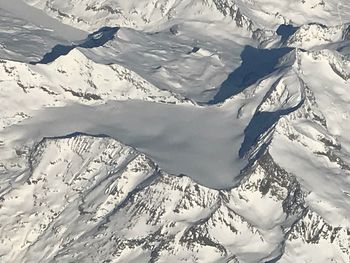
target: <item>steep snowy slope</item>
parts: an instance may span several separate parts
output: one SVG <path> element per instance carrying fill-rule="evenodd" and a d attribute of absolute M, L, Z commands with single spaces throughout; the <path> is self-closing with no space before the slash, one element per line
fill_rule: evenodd
<path fill-rule="evenodd" d="M 141 76 L 156 86 L 173 92 L 200 103 L 206 103 L 214 98 L 221 84 L 231 72 L 233 68 L 238 68 L 241 61 L 240 54 L 247 45 L 256 46 L 258 42 L 249 38 L 249 34 L 245 31 L 228 24 L 207 24 L 193 22 L 176 26 L 176 34 L 173 33 L 174 27 L 170 27 L 152 34 L 132 29 L 122 28 L 117 32 L 115 37 L 105 45 L 96 49 L 82 49 L 81 51 L 89 58 L 102 64 L 118 63 L 136 72 Z M 204 26 L 208 31 L 202 32 Z M 232 34 L 233 29 L 237 32 Z"/>
<path fill-rule="evenodd" d="M 74 50 L 66 57 L 62 57 L 58 59 L 50 65 L 43 65 L 39 64 L 33 65 L 5 60 L 0 61 L 0 73 L 2 86 L 0 93 L 2 98 L 6 98 L 0 106 L 2 114 L 1 123 L 2 128 L 6 127 L 31 116 L 33 111 L 46 107 L 53 107 L 62 106 L 78 102 L 84 104 L 103 104 L 109 100 L 120 100 L 133 99 L 172 103 L 188 103 L 179 96 L 159 89 L 146 81 L 133 72 L 121 66 L 113 64 L 109 65 L 105 65 L 97 64 L 86 58 L 80 51 Z"/>
<path fill-rule="evenodd" d="M 349 5 L 346 1 L 188 0 L 131 1 L 115 0 L 98 1 L 90 0 L 16 0 L 0 2 L 0 26 L 4 33 L 0 35 L 0 245 L 0 262 L 233 262 L 237 263 L 296 262 L 350 262 L 350 127 L 349 86 L 350 76 Z"/>
<path fill-rule="evenodd" d="M 0 54 L 2 59 L 7 59 L 27 62 L 34 61 L 39 59 L 54 46 L 58 43 L 70 43 L 71 41 L 83 39 L 87 36 L 87 33 L 76 28 L 65 25 L 47 15 L 47 14 L 25 4 L 20 0 L 8 1 L 2 0 L 0 3 L 0 25 L 2 34 L 0 36 Z"/>
<path fill-rule="evenodd" d="M 29 4 L 44 10 L 50 15 L 59 19 L 68 24 L 73 24 L 78 27 L 91 30 L 106 25 L 114 26 L 116 25 L 140 28 L 147 28 L 154 31 L 154 26 L 167 22 L 173 23 L 191 19 L 191 20 L 220 21 L 225 17 L 233 20 L 236 25 L 252 30 L 258 28 L 271 29 L 275 29 L 282 24 L 290 24 L 301 25 L 311 23 L 320 23 L 326 25 L 340 25 L 349 21 L 349 14 L 350 6 L 347 0 L 342 0 L 338 1 L 332 0 L 299 0 L 291 1 L 265 0 L 181 0 L 136 1 L 110 0 L 100 1 L 92 0 L 82 1 L 72 0 L 68 1 L 46 0 L 24 0 Z"/>
<path fill-rule="evenodd" d="M 71 0 L 69 1 L 25 0 L 25 2 L 36 7 L 44 10 L 50 15 L 57 18 L 67 24 L 73 24 L 78 27 L 85 28 L 90 30 L 103 26 L 114 26 L 116 25 L 137 28 L 148 28 L 155 31 L 161 24 L 169 22 L 171 23 L 192 20 L 200 20 L 210 22 L 221 20 L 224 16 L 235 20 L 237 25 L 249 28 L 251 23 L 248 18 L 243 16 L 235 2 L 231 0 L 169 0 L 147 1 L 132 1 L 112 0 L 98 1 L 94 0 L 82 1 Z"/>
<path fill-rule="evenodd" d="M 6 262 L 31 262 L 35 260 L 65 262 L 69 261 L 90 262 L 102 261 L 131 262 L 166 261 L 181 262 L 266 262 L 278 257 L 284 251 L 281 262 L 303 261 L 310 257 L 309 250 L 323 249 L 317 258 L 323 261 L 346 262 L 349 258 L 349 242 L 346 228 L 329 225 L 317 213 L 306 206 L 304 199 L 307 193 L 302 190 L 295 177 L 276 165 L 267 152 L 244 173 L 245 178 L 239 187 L 229 190 L 212 190 L 199 185 L 185 176 L 179 177 L 168 175 L 160 170 L 151 160 L 134 150 L 106 137 L 93 137 L 77 134 L 63 138 L 47 138 L 28 151 L 19 154 L 28 161 L 28 166 L 16 169 L 23 174 L 2 197 L 1 204 L 1 248 L 2 260 Z"/>

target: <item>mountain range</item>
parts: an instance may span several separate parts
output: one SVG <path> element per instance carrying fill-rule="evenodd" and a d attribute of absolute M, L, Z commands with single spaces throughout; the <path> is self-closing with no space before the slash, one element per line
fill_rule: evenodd
<path fill-rule="evenodd" d="M 350 4 L 344 0 L 102 0 L 0 0 L 0 262 L 188 262 L 239 263 L 350 262 L 350 34 Z"/>

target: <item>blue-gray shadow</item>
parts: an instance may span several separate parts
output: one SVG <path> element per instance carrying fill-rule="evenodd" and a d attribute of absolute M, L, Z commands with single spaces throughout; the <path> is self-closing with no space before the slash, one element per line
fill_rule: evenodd
<path fill-rule="evenodd" d="M 45 54 L 41 60 L 37 62 L 31 62 L 31 64 L 47 64 L 52 62 L 59 58 L 59 57 L 67 55 L 70 51 L 78 47 L 83 48 L 88 48 L 86 49 L 94 48 L 102 46 L 114 38 L 116 34 L 120 28 L 118 27 L 104 27 L 93 33 L 88 35 L 86 39 L 77 44 L 67 45 L 63 45 L 59 44 L 54 47 L 49 53 Z"/>
<path fill-rule="evenodd" d="M 277 32 L 276 30 L 277 35 L 281 36 L 281 42 L 284 42 L 298 30 L 300 28 L 289 24 L 283 24 L 278 27 Z"/>
<path fill-rule="evenodd" d="M 280 110 L 273 112 L 257 112 L 253 117 L 248 125 L 245 129 L 244 134 L 244 140 L 239 151 L 239 157 L 244 158 L 245 156 L 257 141 L 257 139 L 269 129 L 274 126 L 281 117 L 289 114 L 293 112 L 299 108 L 303 104 L 303 100 L 295 106 L 287 109 Z"/>
<path fill-rule="evenodd" d="M 251 85 L 255 83 L 260 79 L 264 78 L 270 74 L 275 70 L 278 63 L 279 59 L 291 51 L 293 48 L 286 47 L 273 49 L 260 49 L 247 45 L 241 54 L 241 58 L 242 62 L 239 68 L 232 72 L 228 77 L 222 84 L 218 92 L 211 101 L 207 102 L 210 104 L 215 104 L 223 102 L 228 98 L 238 94 Z"/>

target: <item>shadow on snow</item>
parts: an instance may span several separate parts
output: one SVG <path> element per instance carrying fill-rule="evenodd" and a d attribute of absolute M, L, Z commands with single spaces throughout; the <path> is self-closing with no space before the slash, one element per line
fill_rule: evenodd
<path fill-rule="evenodd" d="M 281 36 L 281 42 L 284 42 L 291 36 L 299 29 L 299 27 L 295 27 L 292 25 L 283 24 L 278 27 L 277 32 L 276 30 L 277 35 Z"/>
<path fill-rule="evenodd" d="M 78 47 L 83 48 L 94 48 L 102 46 L 106 43 L 114 38 L 119 29 L 118 27 L 104 27 L 91 34 L 84 40 L 77 44 L 67 45 L 63 45 L 59 44 L 54 47 L 49 53 L 45 54 L 43 58 L 38 62 L 33 62 L 30 64 L 46 64 L 50 63 L 54 61 L 61 56 L 67 55 L 70 51 Z"/>
<path fill-rule="evenodd" d="M 228 76 L 228 77 L 222 84 L 218 92 L 214 97 L 208 104 L 215 104 L 223 102 L 227 99 L 243 91 L 244 89 L 270 74 L 274 71 L 278 63 L 279 59 L 291 51 L 293 49 L 287 47 L 272 49 L 259 49 L 248 45 L 246 46 L 241 54 L 241 58 L 242 62 L 239 68 L 238 68 Z"/>
<path fill-rule="evenodd" d="M 273 112 L 259 112 L 255 113 L 255 114 L 246 128 L 244 132 L 245 137 L 243 142 L 239 151 L 239 157 L 244 158 L 245 156 L 257 141 L 257 139 L 272 127 L 276 124 L 280 117 L 287 115 L 293 112 L 299 108 L 303 104 L 303 100 L 295 106 L 291 108 L 280 110 Z"/>

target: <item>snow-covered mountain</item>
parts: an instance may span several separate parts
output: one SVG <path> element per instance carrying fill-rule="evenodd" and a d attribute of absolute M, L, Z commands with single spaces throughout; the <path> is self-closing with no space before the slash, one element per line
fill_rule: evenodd
<path fill-rule="evenodd" d="M 86 0 L 0 0 L 0 107 L 0 262 L 233 262 L 237 263 L 276 262 L 350 262 L 350 97 L 349 93 L 350 75 L 350 5 L 346 1 L 322 0 L 285 1 L 259 0 L 108 0 L 104 1 Z"/>

